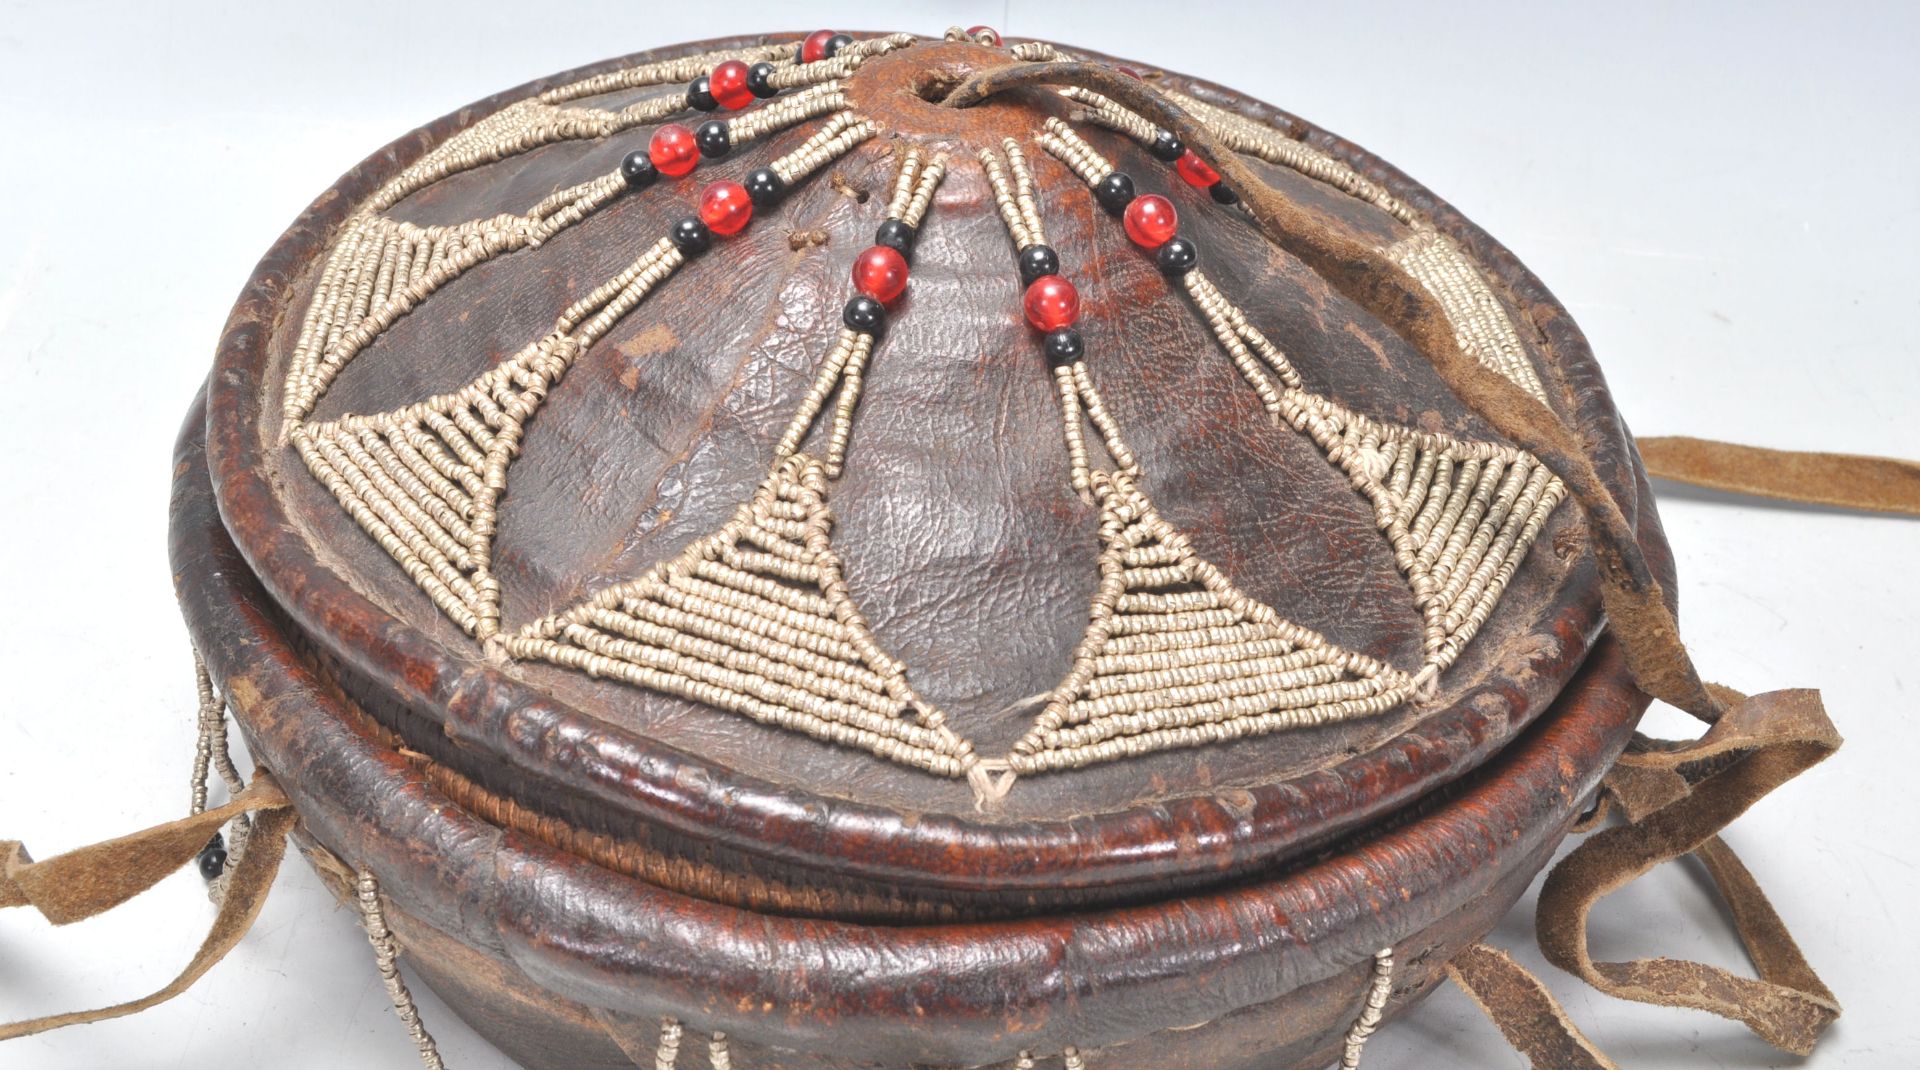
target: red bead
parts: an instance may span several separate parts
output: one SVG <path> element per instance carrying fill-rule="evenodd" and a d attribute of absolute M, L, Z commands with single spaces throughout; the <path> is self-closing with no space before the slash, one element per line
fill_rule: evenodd
<path fill-rule="evenodd" d="M 1135 198 L 1126 208 L 1123 219 L 1125 229 L 1130 239 L 1140 246 L 1150 249 L 1158 248 L 1177 233 L 1178 220 L 1174 207 L 1166 198 L 1159 195 L 1147 194 Z"/>
<path fill-rule="evenodd" d="M 755 98 L 748 84 L 749 66 L 741 60 L 728 60 L 714 67 L 709 75 L 709 93 L 720 106 L 729 110 L 738 110 L 750 104 Z"/>
<path fill-rule="evenodd" d="M 660 173 L 672 177 L 682 176 L 693 170 L 699 161 L 700 155 L 695 136 L 691 130 L 680 124 L 668 124 L 657 128 L 650 139 L 648 151 L 649 158 Z"/>
<path fill-rule="evenodd" d="M 811 32 L 803 41 L 801 52 L 801 62 L 806 63 L 814 62 L 825 58 L 825 45 L 837 32 L 828 28 Z"/>
<path fill-rule="evenodd" d="M 852 268 L 852 277 L 855 288 L 861 293 L 884 304 L 891 304 L 903 293 L 907 285 L 909 274 L 908 263 L 899 251 L 889 247 L 876 245 L 865 250 L 855 261 Z"/>
<path fill-rule="evenodd" d="M 1058 275 L 1048 275 L 1035 280 L 1026 290 L 1023 303 L 1026 318 L 1033 327 L 1042 331 L 1051 331 L 1070 326 L 1077 321 L 1079 306 L 1077 291 L 1071 282 Z"/>
<path fill-rule="evenodd" d="M 1126 66 L 1118 66 L 1116 69 L 1122 74 L 1136 80 L 1141 80 L 1141 76 L 1139 72 L 1133 68 Z"/>
<path fill-rule="evenodd" d="M 710 184 L 703 192 L 699 202 L 698 213 L 701 220 L 715 235 L 728 236 L 736 234 L 747 225 L 753 215 L 753 205 L 747 190 L 739 182 L 721 181 Z"/>
<path fill-rule="evenodd" d="M 965 32 L 968 38 L 979 42 L 984 35 L 986 39 L 983 43 L 993 47 L 998 47 L 1002 44 L 1002 40 L 998 32 L 990 26 L 982 25 L 978 25 L 967 28 Z"/>
<path fill-rule="evenodd" d="M 1213 186 L 1221 180 L 1216 170 L 1195 154 L 1192 150 L 1188 148 L 1176 162 L 1175 166 L 1178 173 L 1188 184 L 1203 189 Z"/>

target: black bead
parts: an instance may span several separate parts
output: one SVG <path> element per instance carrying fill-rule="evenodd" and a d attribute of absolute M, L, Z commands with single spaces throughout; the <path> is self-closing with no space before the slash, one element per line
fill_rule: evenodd
<path fill-rule="evenodd" d="M 711 246 L 712 234 L 706 224 L 696 217 L 689 216 L 680 220 L 672 226 L 669 236 L 673 243 L 684 253 L 691 255 L 697 255 L 705 252 Z"/>
<path fill-rule="evenodd" d="M 875 235 L 875 244 L 894 249 L 910 259 L 916 236 L 915 228 L 897 219 L 890 219 L 884 221 L 878 228 Z"/>
<path fill-rule="evenodd" d="M 1121 171 L 1111 171 L 1095 188 L 1095 195 L 1100 204 L 1111 214 L 1118 216 L 1123 213 L 1136 195 L 1134 184 L 1130 176 Z"/>
<path fill-rule="evenodd" d="M 1059 257 L 1054 249 L 1044 244 L 1033 244 L 1022 248 L 1018 255 L 1018 264 L 1023 285 L 1031 285 L 1035 280 L 1049 275 L 1058 274 L 1060 269 Z"/>
<path fill-rule="evenodd" d="M 1049 365 L 1055 367 L 1069 365 L 1081 359 L 1084 349 L 1081 337 L 1077 331 L 1070 327 L 1062 327 L 1049 332 L 1045 339 L 1045 352 Z"/>
<path fill-rule="evenodd" d="M 221 834 L 216 832 L 199 853 L 197 861 L 199 871 L 205 880 L 211 881 L 218 878 L 224 870 L 228 857 Z"/>
<path fill-rule="evenodd" d="M 709 113 L 718 109 L 718 103 L 711 93 L 709 76 L 703 75 L 693 80 L 689 85 L 686 94 L 686 101 L 689 108 Z"/>
<path fill-rule="evenodd" d="M 886 310 L 880 302 L 866 295 L 858 295 L 848 302 L 843 311 L 843 323 L 852 330 L 869 335 L 879 335 L 886 327 Z"/>
<path fill-rule="evenodd" d="M 823 50 L 823 58 L 832 58 L 837 55 L 840 50 L 854 42 L 854 38 L 847 34 L 842 33 L 835 35 L 825 42 Z"/>
<path fill-rule="evenodd" d="M 786 185 L 775 172 L 768 168 L 759 168 L 749 173 L 745 178 L 743 184 L 753 204 L 757 207 L 769 207 L 781 201 L 786 193 Z"/>
<path fill-rule="evenodd" d="M 764 99 L 773 97 L 779 92 L 778 88 L 772 85 L 769 80 L 774 70 L 772 63 L 760 62 L 752 65 L 749 69 L 746 84 L 755 97 Z"/>
<path fill-rule="evenodd" d="M 1218 204 L 1229 205 L 1237 203 L 1239 199 L 1236 193 L 1223 182 L 1217 182 L 1208 189 L 1212 198 Z"/>
<path fill-rule="evenodd" d="M 224 871 L 227 860 L 227 852 L 220 848 L 209 848 L 202 851 L 198 857 L 198 868 L 204 880 L 212 881 L 220 877 Z"/>
<path fill-rule="evenodd" d="M 647 189 L 656 183 L 659 177 L 659 173 L 645 149 L 630 152 L 622 161 L 621 172 L 629 189 L 637 191 Z"/>
<path fill-rule="evenodd" d="M 1163 274 L 1176 277 L 1185 275 L 1196 266 L 1198 255 L 1197 248 L 1193 242 L 1181 236 L 1176 236 L 1162 244 L 1156 254 L 1156 258 L 1159 269 Z"/>
<path fill-rule="evenodd" d="M 701 124 L 695 131 L 695 139 L 702 156 L 717 159 L 726 156 L 731 150 L 730 130 L 726 122 L 719 120 L 710 120 Z"/>

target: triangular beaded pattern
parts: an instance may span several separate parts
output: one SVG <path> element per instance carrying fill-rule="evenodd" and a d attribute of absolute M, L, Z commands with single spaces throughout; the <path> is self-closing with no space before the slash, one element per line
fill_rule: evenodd
<path fill-rule="evenodd" d="M 1549 516 L 1565 495 L 1565 485 L 1531 453 L 1509 445 L 1465 440 L 1367 418 L 1303 387 L 1301 378 L 1285 356 L 1197 269 L 1184 279 L 1191 299 L 1241 373 L 1271 413 L 1313 440 L 1374 506 L 1376 524 L 1388 540 L 1423 617 L 1423 685 L 1452 664 L 1494 608 Z"/>
<path fill-rule="evenodd" d="M 467 269 L 498 256 L 538 245 L 619 197 L 627 186 L 618 170 L 555 192 L 523 213 L 507 213 L 445 225 L 419 226 L 384 214 L 410 196 L 451 176 L 559 142 L 605 138 L 688 110 L 684 93 L 658 93 L 614 111 L 572 103 L 599 94 L 684 83 L 724 59 L 771 62 L 775 88 L 794 91 L 726 121 L 733 149 L 789 127 L 846 108 L 840 79 L 869 57 L 911 44 L 911 35 L 898 34 L 854 42 L 828 62 L 796 65 L 788 45 L 770 45 L 651 63 L 584 79 L 510 104 L 458 132 L 384 183 L 342 228 L 315 285 L 285 381 L 284 412 L 290 423 L 309 416 L 339 371 L 391 325 Z"/>
<path fill-rule="evenodd" d="M 567 367 L 686 261 L 671 238 L 660 238 L 625 269 L 564 310 L 551 333 L 458 391 L 374 416 L 346 415 L 327 423 L 304 419 L 336 372 L 396 318 L 466 268 L 495 251 L 529 245 L 622 192 L 625 180 L 616 173 L 555 193 L 529 213 L 449 228 L 422 228 L 364 214 L 335 248 L 319 282 L 286 383 L 286 436 L 312 472 L 442 611 L 483 643 L 497 638 L 501 625 L 500 587 L 489 569 L 497 506 L 527 422 Z M 745 140 L 839 109 L 804 142 L 769 165 L 782 180 L 792 185 L 873 135 L 877 126 L 843 109 L 844 95 L 836 81 L 826 80 L 731 120 L 736 137 Z M 389 183 L 427 183 L 470 164 L 467 152 L 448 157 L 409 180 L 411 170 Z M 451 241 L 453 252 L 418 244 Z M 895 39 L 883 38 L 866 43 L 878 49 Z M 843 67 L 867 53 L 855 52 Z"/>
<path fill-rule="evenodd" d="M 1373 505 L 1373 518 L 1390 545 L 1423 619 L 1423 684 L 1454 662 L 1492 612 L 1568 487 L 1531 453 L 1495 442 L 1478 442 L 1370 419 L 1307 389 L 1287 358 L 1200 270 L 1187 273 L 1187 295 L 1268 411 L 1315 442 Z"/>
<path fill-rule="evenodd" d="M 688 699 L 946 776 L 962 776 L 974 763 L 971 748 L 947 727 L 942 713 L 919 698 L 906 682 L 904 667 L 880 649 L 849 594 L 830 537 L 834 520 L 826 502 L 827 475 L 822 465 L 804 453 L 782 460 L 751 499 L 726 525 L 634 580 L 607 588 L 572 609 L 535 621 L 505 642 L 512 657 L 538 659 Z"/>
<path fill-rule="evenodd" d="M 294 426 L 291 439 L 315 475 L 445 613 L 467 632 L 483 640 L 498 632 L 500 589 L 489 568 L 497 502 L 527 422 L 570 362 L 578 344 L 555 334 L 459 390 L 395 412 L 368 417 L 349 416 L 327 424 Z"/>
<path fill-rule="evenodd" d="M 1565 485 L 1531 453 L 1509 445 L 1466 440 L 1369 419 L 1309 390 L 1283 353 L 1198 269 L 1185 276 L 1185 286 L 1197 311 L 1207 320 L 1224 350 L 1270 412 L 1313 440 L 1373 504 L 1377 526 L 1389 542 L 1423 616 L 1423 685 L 1453 663 L 1492 611 L 1550 515 L 1565 496 Z"/>
<path fill-rule="evenodd" d="M 537 244 L 621 194 L 625 184 L 616 173 L 556 193 L 524 215 L 507 214 L 453 225 L 424 227 L 374 214 L 357 215 L 338 239 L 317 283 L 288 369 L 285 404 L 289 419 L 305 419 L 340 370 L 389 327 L 432 294 L 470 268 L 493 257 Z"/>
<path fill-rule="evenodd" d="M 1422 664 L 1402 669 L 1335 645 L 1240 591 L 1163 519 L 1138 487 L 1139 469 L 1081 362 L 1055 369 L 1075 487 L 1099 509 L 1100 583 L 1072 668 L 1012 753 L 985 762 L 907 682 L 905 667 L 883 652 L 849 596 L 832 539 L 826 487 L 840 468 L 873 337 L 843 330 L 758 491 L 725 526 L 675 556 L 560 613 L 502 632 L 499 585 L 490 568 L 497 509 L 527 422 L 574 360 L 683 261 L 667 239 L 564 313 L 552 333 L 459 390 L 383 414 L 306 422 L 336 373 L 386 327 L 468 267 L 497 254 L 536 245 L 625 191 L 618 172 L 558 191 L 525 213 L 425 228 L 381 215 L 408 194 L 453 173 L 555 141 L 606 136 L 685 107 L 664 95 L 612 112 L 569 105 L 583 96 L 691 78 L 705 63 L 693 57 L 592 78 L 510 106 L 451 140 L 389 182 L 341 231 L 322 270 L 286 383 L 287 436 L 314 474 L 440 608 L 495 653 L 538 660 L 656 690 L 946 776 L 966 776 L 984 801 L 1004 795 L 1016 776 L 1383 713 L 1430 686 L 1484 622 L 1565 489 L 1524 451 L 1371 421 L 1309 391 L 1283 354 L 1197 270 L 1185 276 L 1189 296 L 1271 413 L 1311 437 L 1371 503 L 1424 619 Z M 876 131 L 849 111 L 837 80 L 864 58 L 909 43 L 898 35 L 851 45 L 829 64 L 776 63 L 775 88 L 802 90 L 729 120 L 735 145 L 833 111 L 833 119 L 770 168 L 790 186 Z M 1503 307 L 1452 243 L 1410 239 L 1391 252 L 1442 304 L 1468 350 L 1540 397 L 1539 383 Z M 1016 246 L 1045 243 L 1024 157 L 1013 139 L 983 161 Z M 1052 119 L 1041 142 L 1092 185 L 1112 168 L 1064 123 Z M 916 186 L 904 165 L 890 215 L 915 225 L 939 178 Z M 834 389 L 840 394 L 822 462 L 798 449 Z M 1115 468 L 1093 469 L 1081 421 L 1095 428 Z"/>
<path fill-rule="evenodd" d="M 1282 618 L 1270 607 L 1242 592 L 1199 555 L 1125 474 L 1095 470 L 1090 485 L 1100 506 L 1101 584 L 1093 600 L 1090 623 L 1069 673 L 1053 693 L 1033 728 L 1008 757 L 1008 768 L 1022 775 L 1381 713 L 1403 702 L 1415 688 L 1411 677 L 1377 660 L 1336 646 L 1318 634 Z"/>
<path fill-rule="evenodd" d="M 508 213 L 447 225 L 421 226 L 380 214 L 390 203 L 437 179 L 552 140 L 607 136 L 639 121 L 685 108 L 671 100 L 653 100 L 645 111 L 595 112 L 600 117 L 532 127 L 488 127 L 527 108 L 555 110 L 538 99 L 513 105 L 456 137 L 388 184 L 341 230 L 315 286 L 286 377 L 284 408 L 289 421 L 307 418 L 340 371 L 400 318 L 469 269 L 495 257 L 539 245 L 626 193 L 627 183 L 618 170 L 556 191 L 522 214 Z M 839 112 L 837 131 L 851 126 L 839 82 L 826 81 L 733 118 L 728 124 L 734 147 L 831 112 Z M 773 165 L 787 179 L 804 161 L 782 160 Z"/>
<path fill-rule="evenodd" d="M 1382 250 L 1385 255 L 1431 294 L 1454 329 L 1461 350 L 1546 404 L 1547 398 L 1542 381 L 1508 314 L 1472 260 L 1454 240 L 1439 232 L 1429 219 L 1377 183 L 1323 151 L 1231 110 L 1164 88 L 1160 91 L 1234 151 L 1287 167 L 1380 208 L 1413 232 Z M 1074 87 L 1062 91 L 1065 96 L 1086 106 L 1086 119 L 1150 145 L 1163 131 L 1139 114 L 1094 91 Z M 1058 118 L 1049 120 L 1040 142 L 1094 186 L 1104 177 L 1112 165 Z"/>
<path fill-rule="evenodd" d="M 561 87 L 510 104 L 458 132 L 384 183 L 335 238 L 313 293 L 287 374 L 284 403 L 289 422 L 306 419 L 337 373 L 380 334 L 434 292 L 476 264 L 541 242 L 619 196 L 625 186 L 617 172 L 557 191 L 523 214 L 507 213 L 448 225 L 418 226 L 383 214 L 411 195 L 453 175 L 561 141 L 599 139 L 685 110 L 682 99 L 661 95 L 615 111 L 568 103 L 597 93 L 687 81 L 730 53 L 712 53 L 642 66 Z M 772 60 L 791 51 L 763 47 L 741 55 Z"/>
<path fill-rule="evenodd" d="M 561 314 L 553 331 L 458 390 L 389 412 L 369 416 L 351 415 L 326 423 L 294 423 L 287 433 L 311 472 L 445 613 L 470 634 L 485 642 L 500 631 L 500 590 L 490 568 L 496 508 L 527 423 L 574 359 L 683 263 L 684 255 L 663 237 L 624 270 Z"/>
<path fill-rule="evenodd" d="M 1289 389 L 1281 393 L 1279 411 L 1284 418 L 1319 444 L 1374 506 L 1376 523 L 1388 540 L 1423 616 L 1425 664 L 1434 671 L 1450 666 L 1491 613 L 1536 537 L 1565 494 L 1564 484 L 1530 453 L 1510 446 L 1468 441 L 1372 420 L 1304 391 Z"/>

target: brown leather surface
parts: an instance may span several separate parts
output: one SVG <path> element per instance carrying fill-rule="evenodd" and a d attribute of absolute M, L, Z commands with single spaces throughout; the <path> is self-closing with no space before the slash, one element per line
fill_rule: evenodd
<path fill-rule="evenodd" d="M 457 1013 L 522 1066 L 537 1070 L 626 1070 L 652 1066 L 661 1028 L 658 1018 L 597 1009 L 547 993 L 514 964 L 494 959 L 399 911 L 389 909 L 389 920 L 407 951 L 409 963 Z M 1333 1063 L 1370 979 L 1371 963 L 1364 961 L 1279 999 L 1180 1027 L 1165 1029 L 1083 1054 L 1104 1070 L 1322 1070 Z M 1408 940 L 1423 953 L 1399 972 L 1387 1014 L 1396 1019 L 1437 988 L 1447 959 L 1473 932 L 1488 927 L 1492 907 L 1509 903 L 1505 888 L 1464 915 L 1449 918 Z M 847 1056 L 834 1051 L 802 1051 L 765 1044 L 734 1034 L 727 1041 L 733 1065 L 760 1070 L 872 1070 L 899 1062 Z M 702 1067 L 709 1035 L 689 1030 L 682 1038 L 682 1059 Z M 995 1070 L 1014 1070 L 1011 1059 L 991 1063 Z M 1037 1054 L 1045 1066 L 1054 1053 Z"/>
<path fill-rule="evenodd" d="M 230 324 L 208 424 L 223 512 L 254 566 L 317 643 L 359 668 L 367 703 L 434 757 L 580 822 L 688 841 L 802 870 L 1041 901 L 1051 890 L 1226 880 L 1373 819 L 1472 769 L 1539 713 L 1578 664 L 1600 621 L 1576 520 L 1557 514 L 1495 615 L 1428 704 L 1365 721 L 1023 781 L 1000 816 L 974 815 L 966 788 L 673 699 L 533 665 L 492 670 L 276 441 L 278 382 L 323 235 L 382 175 L 495 105 L 484 102 L 403 140 L 351 173 L 289 232 Z M 845 479 L 833 491 L 850 581 L 881 642 L 909 664 L 916 685 L 989 750 L 1018 732 L 1032 711 L 1008 708 L 1058 679 L 1082 628 L 1094 577 L 1091 515 L 1068 491 L 1053 404 L 1032 334 L 1019 321 L 1011 251 L 976 171 L 961 165 L 948 180 L 922 237 L 912 289 L 874 361 Z M 866 244 L 881 208 L 834 191 L 822 175 L 736 241 L 689 267 L 578 363 L 536 419 L 510 476 L 497 549 L 510 626 L 637 571 L 720 523 L 765 471 L 771 442 L 838 318 L 848 257 Z M 1411 600 L 1360 500 L 1306 440 L 1271 425 L 1200 324 L 1062 168 L 1035 152 L 1050 238 L 1081 285 L 1093 371 L 1147 468 L 1146 491 L 1232 579 L 1288 616 L 1366 652 L 1406 661 L 1416 637 Z M 320 415 L 389 407 L 461 384 L 548 327 L 556 309 L 624 263 L 682 213 L 702 181 L 747 170 L 805 136 L 793 132 L 609 207 L 536 250 L 477 267 L 396 325 L 342 374 Z M 1170 193 L 1214 277 L 1285 350 L 1313 388 L 1381 418 L 1485 437 L 1420 356 L 1299 264 L 1125 141 L 1091 129 L 1088 136 L 1146 189 Z M 1595 366 L 1565 314 L 1523 267 L 1431 195 L 1356 148 L 1275 112 L 1273 116 L 1427 211 L 1490 269 L 1562 410 L 1579 428 L 1630 519 L 1637 505 L 1631 457 Z M 608 169 L 644 132 L 602 143 L 551 146 L 427 190 L 401 209 L 422 221 L 488 213 Z M 1399 225 L 1369 207 L 1263 165 L 1284 193 L 1385 237 Z M 884 143 L 865 146 L 835 168 L 852 187 L 876 190 L 890 172 Z M 1269 110 L 1206 84 L 1168 75 L 1171 83 L 1259 115 Z M 827 230 L 828 245 L 790 250 L 787 228 Z"/>
<path fill-rule="evenodd" d="M 1543 1070 L 1620 1070 L 1619 1066 L 1592 1045 L 1567 1015 L 1542 982 L 1502 950 L 1482 944 L 1465 949 L 1446 964 L 1447 975 L 1488 1015 L 1518 1052 L 1526 1056 L 1531 1066 Z"/>
<path fill-rule="evenodd" d="M 1701 1009 L 1744 1022 L 1760 1037 L 1785 1051 L 1806 1056 L 1841 1012 L 1833 992 L 1819 978 L 1754 878 L 1718 833 L 1773 790 L 1832 755 L 1842 741 L 1814 690 L 1780 690 L 1750 697 L 1716 686 L 1724 712 L 1697 741 L 1655 741 L 1640 737 L 1607 778 L 1604 796 L 1624 813 L 1626 824 L 1597 831 L 1557 865 L 1542 887 L 1535 923 L 1546 959 L 1611 995 L 1644 1002 Z M 1759 978 L 1746 978 L 1717 966 L 1666 957 L 1622 962 L 1594 961 L 1588 941 L 1587 918 L 1596 902 L 1660 864 L 1691 852 L 1702 862 L 1725 903 Z"/>
<path fill-rule="evenodd" d="M 1640 438 L 1636 445 L 1651 476 L 1721 490 L 1793 502 L 1920 516 L 1920 463 L 1894 458 L 1815 452 L 1786 451 L 1679 436 Z"/>
<path fill-rule="evenodd" d="M 35 864 L 17 841 L 0 842 L 0 908 L 31 905 L 56 926 L 92 918 L 147 890 L 193 860 L 216 831 L 244 812 L 253 814 L 251 845 L 233 864 L 211 926 L 190 960 L 171 981 L 149 994 L 104 1007 L 0 1023 L 0 1041 L 136 1014 L 178 997 L 237 946 L 256 920 L 278 872 L 295 815 L 290 802 L 269 776 L 259 776 L 228 804 L 122 837 L 77 849 Z"/>
<path fill-rule="evenodd" d="M 304 832 L 352 869 L 376 872 L 410 960 L 479 1027 L 531 1066 L 615 1065 L 606 1023 L 634 1030 L 671 1013 L 697 1034 L 724 1029 L 761 1068 L 987 1064 L 1073 1045 L 1100 1051 L 1102 1067 L 1306 1067 L 1323 1065 L 1360 999 L 1374 947 L 1397 945 L 1405 970 L 1388 1011 L 1395 1014 L 1424 993 L 1456 950 L 1478 940 L 1530 883 L 1627 739 L 1646 701 L 1624 682 L 1617 650 L 1603 644 L 1551 710 L 1500 756 L 1421 813 L 1293 870 L 1216 892 L 1124 909 L 992 923 L 884 927 L 767 916 L 673 895 L 477 820 L 426 784 L 403 753 L 379 743 L 371 721 L 295 652 L 274 605 L 223 534 L 190 425 L 177 468 L 172 551 L 182 604 L 215 678 L 221 680 L 252 751 L 293 798 Z"/>

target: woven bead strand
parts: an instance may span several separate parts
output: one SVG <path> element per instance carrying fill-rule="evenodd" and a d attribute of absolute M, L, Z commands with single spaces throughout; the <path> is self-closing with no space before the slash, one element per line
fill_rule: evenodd
<path fill-rule="evenodd" d="M 1545 403 L 1545 389 L 1510 320 L 1478 270 L 1453 240 L 1437 232 L 1430 221 L 1350 166 L 1275 129 L 1177 91 L 1164 90 L 1169 99 L 1195 117 L 1230 148 L 1284 166 L 1376 206 L 1414 231 L 1411 236 L 1386 250 L 1390 258 L 1439 300 L 1464 350 Z M 1151 145 L 1165 133 L 1141 117 L 1099 93 L 1075 87 L 1062 92 L 1087 106 L 1089 119 Z M 1180 158 L 1182 177 L 1213 192 L 1216 199 L 1231 201 L 1230 191 L 1206 178 L 1211 169 L 1196 159 Z"/>
<path fill-rule="evenodd" d="M 374 952 L 378 972 L 397 1016 L 407 1028 L 425 1070 L 446 1070 L 434 1039 L 421 1022 L 415 1002 L 397 967 L 399 950 L 387 925 L 381 905 L 378 882 L 371 873 L 363 871 L 358 874 L 355 889 L 355 902 L 361 916 L 361 923 Z"/>
<path fill-rule="evenodd" d="M 1394 969 L 1393 949 L 1385 948 L 1376 953 L 1368 989 L 1362 1009 L 1345 1034 L 1339 1070 L 1359 1070 L 1365 1044 L 1376 1031 L 1384 1015 L 1384 1009 L 1391 992 Z"/>

